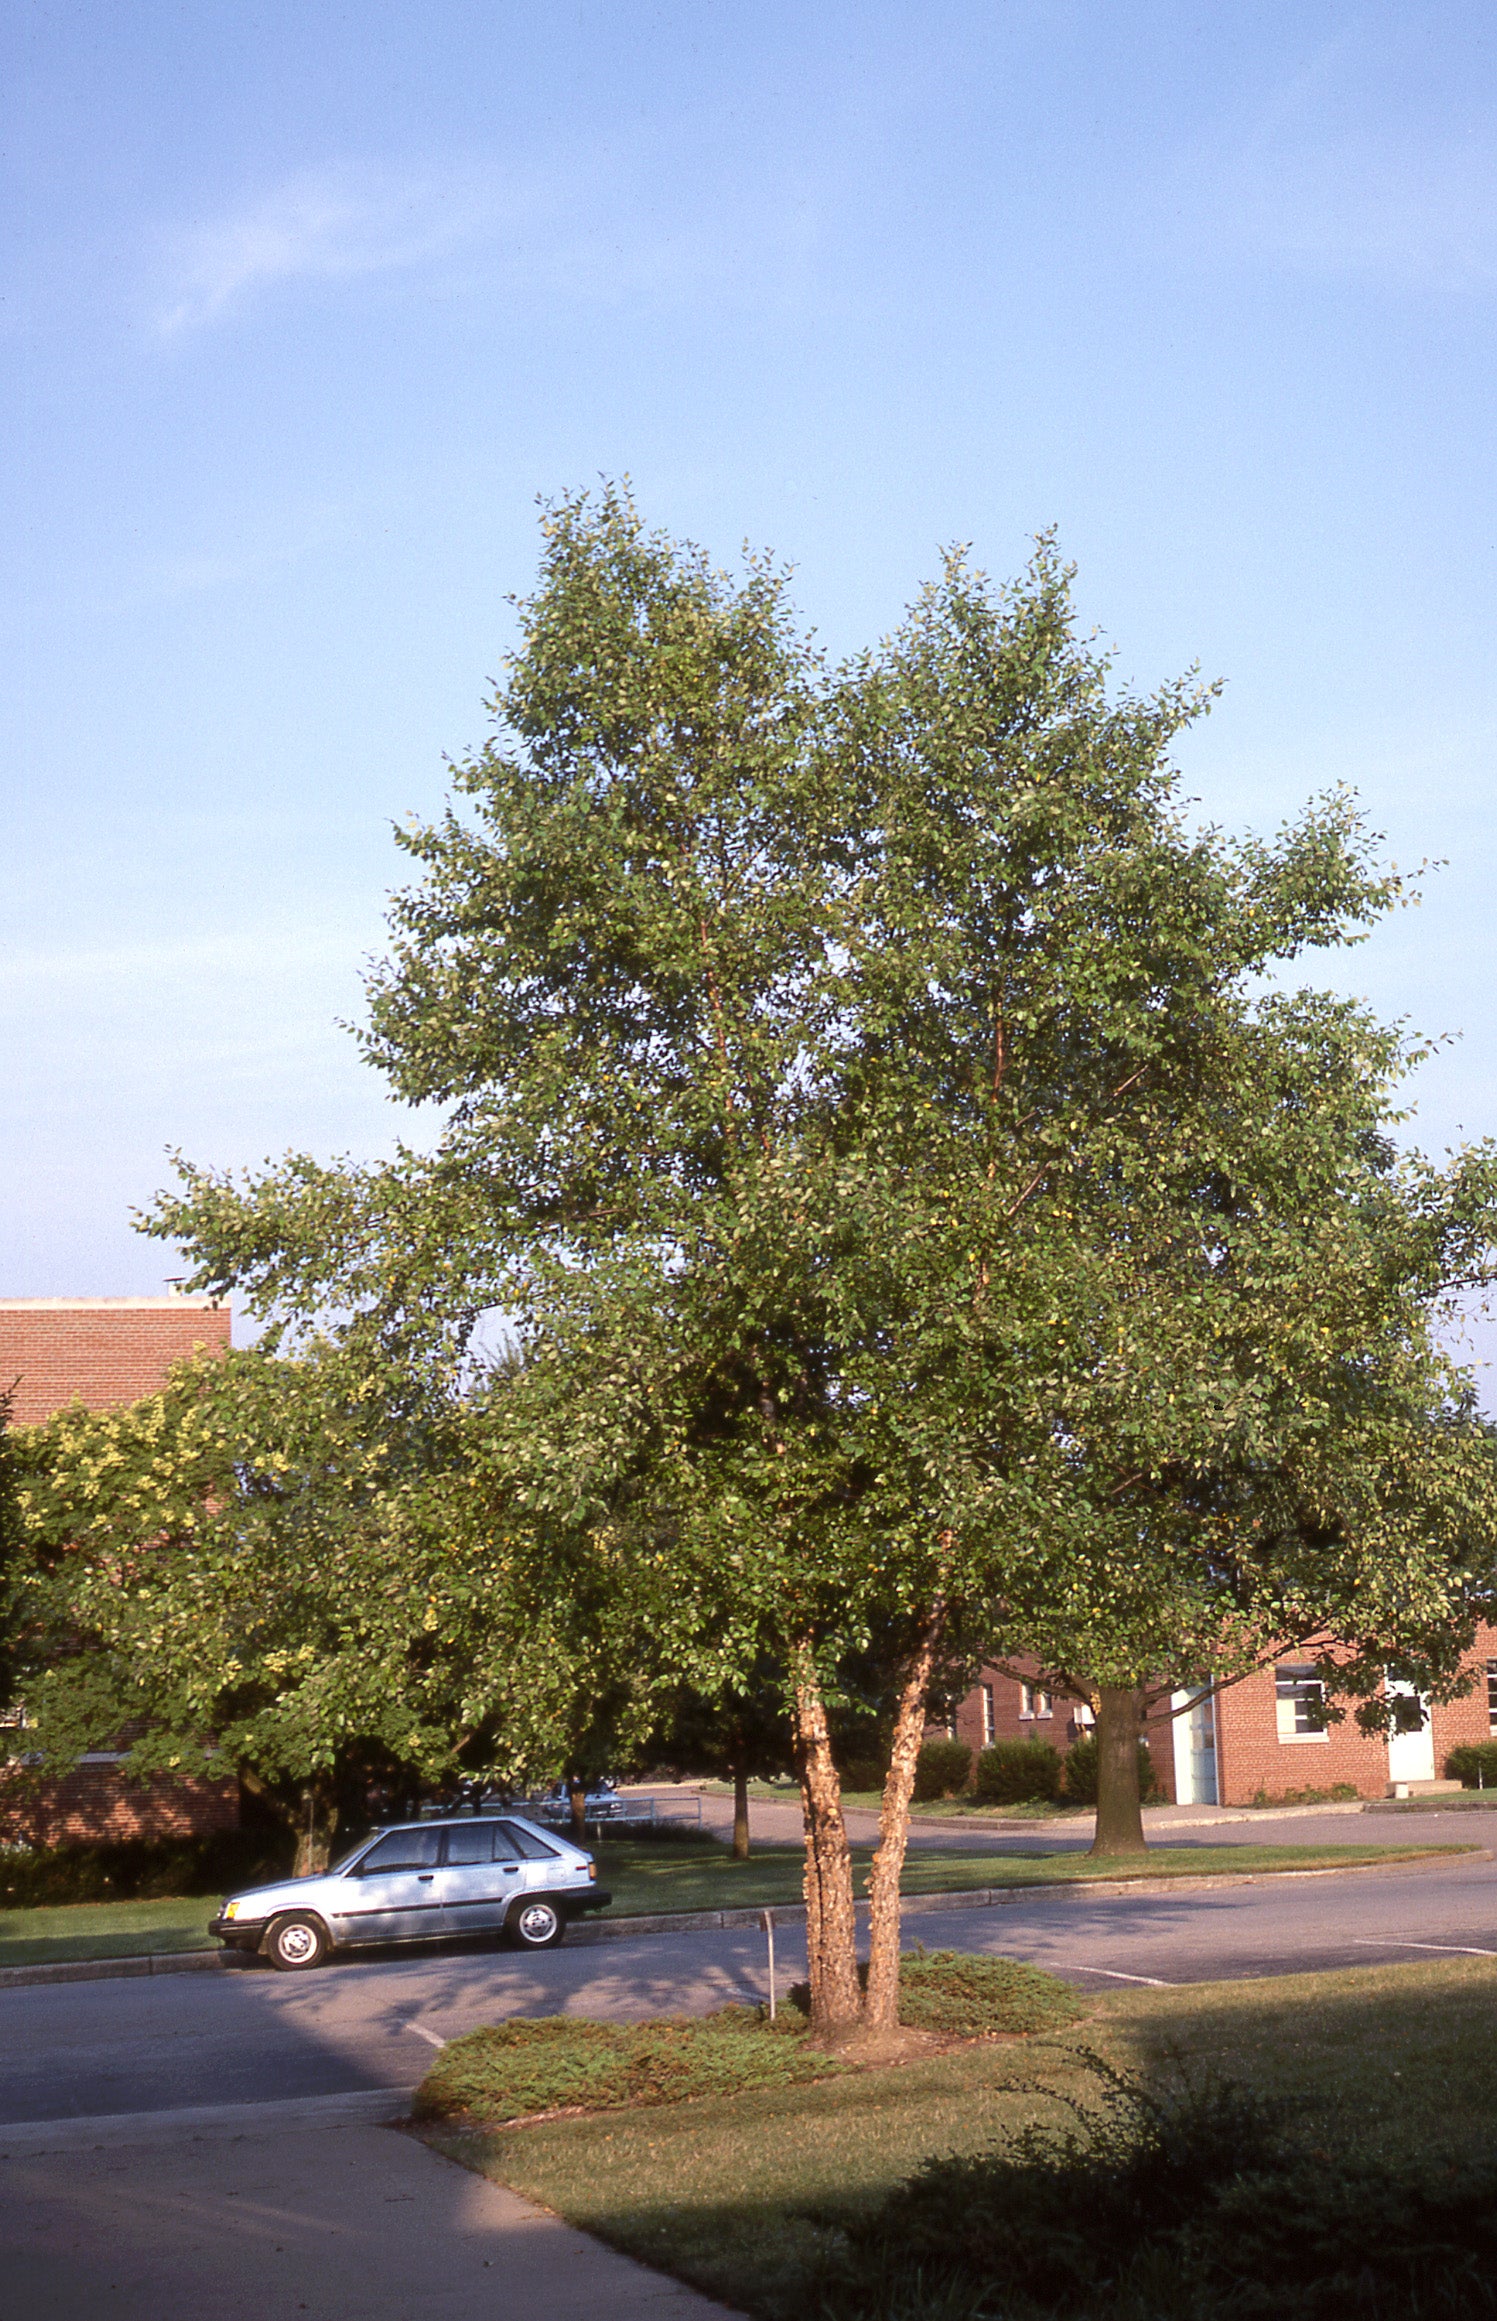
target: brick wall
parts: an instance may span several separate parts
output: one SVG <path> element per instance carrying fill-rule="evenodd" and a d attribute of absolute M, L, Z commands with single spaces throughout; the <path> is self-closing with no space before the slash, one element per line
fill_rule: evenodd
<path fill-rule="evenodd" d="M 1350 1709 L 1343 1722 L 1316 1736 L 1280 1736 L 1275 1673 L 1271 1667 L 1224 1689 L 1216 1700 L 1217 1796 L 1222 1804 L 1248 1804 L 1260 1794 L 1277 1801 L 1297 1791 L 1348 1784 L 1364 1797 L 1382 1797 L 1390 1788 L 1387 1740 L 1363 1734 Z M 1049 1716 L 1024 1716 L 1020 1681 L 988 1666 L 958 1707 L 956 1735 L 976 1752 L 985 1744 L 983 1686 L 992 1687 L 994 1738 L 1007 1741 L 1039 1737 L 1063 1753 L 1081 1730 L 1072 1704 L 1057 1699 Z M 1430 1710 L 1435 1776 L 1444 1777 L 1449 1751 L 1459 1744 L 1493 1739 L 1486 1678 L 1487 1663 L 1497 1664 L 1497 1629 L 1482 1628 L 1467 1664 L 1476 1681 L 1468 1697 Z M 1175 1797 L 1174 1721 L 1158 1714 L 1146 1732 L 1162 1799 Z M 1312 1649 L 1304 1646 L 1284 1658 L 1303 1661 Z"/>
<path fill-rule="evenodd" d="M 1062 1755 L 1087 1728 L 1077 1716 L 1077 1703 L 1057 1698 L 1048 1715 L 1024 1715 L 1022 1678 L 985 1665 L 976 1683 L 960 1703 L 955 1719 L 956 1737 L 977 1752 L 986 1745 L 984 1687 L 992 1688 L 993 1740 L 1006 1742 L 1035 1739 L 1049 1743 Z M 1162 1798 L 1174 1800 L 1173 1734 L 1169 1724 L 1154 1723 L 1145 1733 Z M 1021 1671 L 1033 1665 L 1017 1657 L 1011 1665 Z"/>
<path fill-rule="evenodd" d="M 200 1349 L 222 1353 L 230 1343 L 230 1308 L 204 1300 L 174 1297 L 159 1299 L 65 1300 L 0 1300 L 0 1391 L 14 1387 L 13 1424 L 36 1424 L 76 1399 L 95 1410 L 123 1405 L 160 1390 L 172 1364 Z"/>
<path fill-rule="evenodd" d="M 40 1846 L 111 1843 L 137 1838 L 162 1839 L 199 1835 L 239 1826 L 239 1800 L 237 1783 L 159 1778 L 138 1782 L 125 1782 L 114 1763 L 103 1758 L 86 1760 L 64 1779 L 35 1785 L 0 1772 L 0 1835 L 6 1843 Z"/>
<path fill-rule="evenodd" d="M 98 1410 L 126 1404 L 160 1390 L 173 1363 L 200 1350 L 221 1354 L 230 1344 L 231 1309 L 203 1299 L 172 1297 L 156 1299 L 0 1299 L 0 1391 L 14 1387 L 13 1424 L 35 1424 L 76 1400 Z M 238 1784 L 197 1780 L 128 1782 L 106 1757 L 87 1760 L 61 1782 L 22 1783 L 0 1771 L 0 1842 L 35 1844 L 105 1842 L 126 1838 L 185 1836 L 238 1825 Z"/>

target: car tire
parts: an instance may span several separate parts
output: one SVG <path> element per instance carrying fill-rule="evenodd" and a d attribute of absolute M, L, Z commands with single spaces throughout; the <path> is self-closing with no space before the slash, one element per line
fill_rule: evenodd
<path fill-rule="evenodd" d="M 272 1965 L 282 1971 L 306 1971 L 321 1964 L 329 1949 L 327 1932 L 318 1919 L 308 1914 L 291 1914 L 275 1920 L 265 1937 L 264 1950 Z"/>
<path fill-rule="evenodd" d="M 537 1950 L 557 1946 L 564 1940 L 567 1921 L 559 1905 L 550 1897 L 534 1896 L 517 1901 L 508 1914 L 506 1925 L 510 1940 L 518 1949 Z"/>

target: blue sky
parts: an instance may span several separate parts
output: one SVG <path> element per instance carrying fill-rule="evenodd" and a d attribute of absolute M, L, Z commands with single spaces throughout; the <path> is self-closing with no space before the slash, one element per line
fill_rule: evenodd
<path fill-rule="evenodd" d="M 1214 819 L 1271 829 L 1313 791 L 1350 781 L 1400 864 L 1444 857 L 1422 904 L 1324 973 L 1426 1031 L 1462 1035 L 1421 1073 L 1418 1135 L 1433 1148 L 1497 1129 L 1493 634 L 1497 627 L 1493 316 L 1497 289 L 1497 19 L 1489 5 L 942 4 L 601 4 L 41 5 L 12 0 L 0 38 L 7 243 L 0 302 L 7 446 L 1 580 L 20 679 L 5 688 L 0 1288 L 6 1295 L 148 1294 L 174 1266 L 128 1219 L 166 1177 L 165 1147 L 236 1165 L 293 1147 L 371 1154 L 402 1127 L 344 1034 L 399 866 L 388 827 L 441 801 L 444 757 L 473 745 L 510 627 L 505 598 L 535 574 L 535 496 L 627 471 L 647 515 L 729 557 L 745 539 L 793 559 L 804 614 L 838 651 L 881 634 L 955 538 L 1004 575 L 1050 524 L 1080 566 L 1080 603 L 1143 686 L 1196 661 L 1228 691 L 1181 755 L 1188 786 Z"/>

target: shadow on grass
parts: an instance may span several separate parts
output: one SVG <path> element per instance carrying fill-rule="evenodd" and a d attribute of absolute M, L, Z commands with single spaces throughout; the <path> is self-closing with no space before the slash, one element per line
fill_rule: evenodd
<path fill-rule="evenodd" d="M 1028 2321 L 1063 2310 L 1074 2321 L 1216 2321 L 1292 2310 L 1314 2321 L 1458 2321 L 1497 2311 L 1497 1965 L 1458 1960 L 1140 1994 L 1105 2002 L 1078 2037 L 970 2046 L 931 2063 L 634 2115 L 555 2121 L 485 2137 L 438 2135 L 439 2147 L 545 2202 L 576 2223 L 765 2321 L 823 2314 L 838 2321 Z M 1151 2178 L 1148 2106 L 1174 2107 L 1167 2137 L 1176 2199 L 1167 2217 Z M 1135 2092 L 1131 2124 L 1107 2098 L 1109 2071 Z M 1056 2276 L 1055 2246 L 1069 2232 L 1071 2272 Z M 961 2219 L 981 2213 L 988 2223 L 963 2241 Z"/>

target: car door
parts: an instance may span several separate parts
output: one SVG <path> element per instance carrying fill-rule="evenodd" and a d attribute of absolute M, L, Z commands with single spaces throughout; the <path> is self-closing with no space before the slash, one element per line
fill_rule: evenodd
<path fill-rule="evenodd" d="M 442 1831 L 433 1825 L 388 1831 L 364 1855 L 351 1874 L 349 1904 L 341 1939 L 351 1942 L 375 1942 L 431 1935 L 443 1931 L 440 1922 L 441 1899 L 438 1882 Z"/>
<path fill-rule="evenodd" d="M 502 1926 L 511 1900 L 526 1884 L 521 1854 L 505 1824 L 492 1820 L 475 1820 L 466 1824 L 449 1824 L 445 1831 L 445 1860 L 440 1879 L 443 1931 L 454 1933 L 495 1930 Z"/>
<path fill-rule="evenodd" d="M 508 1842 L 520 1857 L 523 1867 L 523 1883 L 527 1891 L 559 1891 L 573 1882 L 568 1873 L 568 1861 L 550 1841 L 528 1822 L 516 1820 L 501 1823 Z"/>

